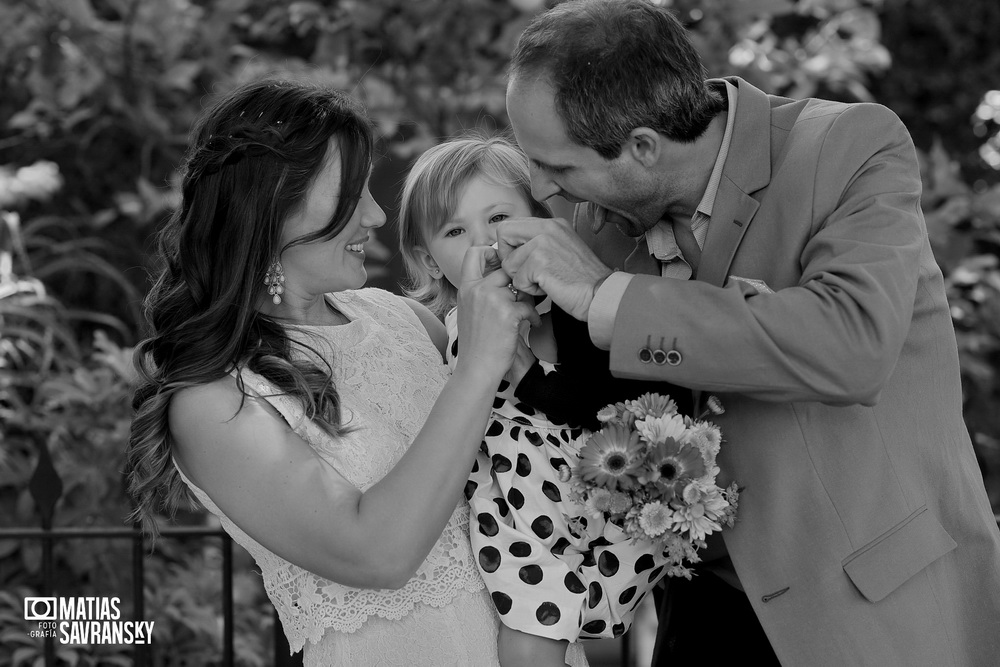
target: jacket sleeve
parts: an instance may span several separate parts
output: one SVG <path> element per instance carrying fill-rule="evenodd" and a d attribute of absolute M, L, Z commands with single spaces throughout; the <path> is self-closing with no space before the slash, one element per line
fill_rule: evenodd
<path fill-rule="evenodd" d="M 699 390 L 742 393 L 764 401 L 816 401 L 834 404 L 874 404 L 892 372 L 908 334 L 927 235 L 919 205 L 921 185 L 915 151 L 903 124 L 885 107 L 866 104 L 850 106 L 833 121 L 818 146 L 811 220 L 799 258 L 763 258 L 772 261 L 797 261 L 802 275 L 798 284 L 764 295 L 739 280 L 721 287 L 700 281 L 676 281 L 643 275 L 634 276 L 618 307 L 611 347 L 611 371 L 622 377 L 667 380 Z M 674 366 L 643 363 L 636 353 L 650 340 L 675 341 L 684 361 Z"/>
<path fill-rule="evenodd" d="M 578 321 L 554 305 L 551 310 L 560 363 L 547 374 L 537 361 L 515 388 L 515 397 L 533 408 L 542 411 L 554 422 L 596 430 L 600 425 L 596 418 L 597 412 L 606 405 L 636 398 L 648 391 L 671 395 L 682 414 L 690 414 L 692 407 L 690 390 L 660 382 L 635 381 L 613 377 L 609 368 L 609 353 L 592 345 L 586 323 Z"/>

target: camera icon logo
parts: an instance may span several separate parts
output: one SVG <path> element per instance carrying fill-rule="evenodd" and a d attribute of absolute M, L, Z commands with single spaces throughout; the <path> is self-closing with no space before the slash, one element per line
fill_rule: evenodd
<path fill-rule="evenodd" d="M 53 597 L 26 597 L 24 600 L 24 619 L 27 621 L 53 621 L 57 620 L 57 598 Z"/>

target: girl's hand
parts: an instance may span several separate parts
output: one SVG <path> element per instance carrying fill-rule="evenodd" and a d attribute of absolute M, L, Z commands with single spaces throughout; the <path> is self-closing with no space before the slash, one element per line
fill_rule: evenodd
<path fill-rule="evenodd" d="M 498 385 L 514 361 L 520 336 L 519 327 L 522 319 L 539 324 L 538 315 L 533 306 L 526 302 L 518 302 L 515 294 L 509 289 L 510 277 L 500 269 L 486 275 L 488 263 L 496 258 L 496 250 L 487 246 L 473 246 L 466 252 L 462 268 L 462 282 L 458 289 L 458 324 L 459 346 L 461 350 L 455 372 L 485 373 Z"/>

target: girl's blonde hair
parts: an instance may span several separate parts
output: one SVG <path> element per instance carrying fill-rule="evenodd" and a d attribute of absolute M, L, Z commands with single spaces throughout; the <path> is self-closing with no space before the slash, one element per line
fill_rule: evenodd
<path fill-rule="evenodd" d="M 409 280 L 407 294 L 425 305 L 441 318 L 455 305 L 458 290 L 443 277 L 433 278 L 422 262 L 417 248 L 426 248 L 428 239 L 448 220 L 452 218 L 467 184 L 476 177 L 482 177 L 497 185 L 514 188 L 523 196 L 534 217 L 551 217 L 552 213 L 545 204 L 534 200 L 531 194 L 529 164 L 526 156 L 504 135 L 471 134 L 450 140 L 428 149 L 416 160 L 405 180 L 399 208 L 399 243 Z"/>

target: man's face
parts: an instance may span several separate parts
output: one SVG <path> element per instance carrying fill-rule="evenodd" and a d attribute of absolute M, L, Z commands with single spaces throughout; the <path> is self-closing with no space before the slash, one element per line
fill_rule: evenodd
<path fill-rule="evenodd" d="M 655 203 L 656 189 L 648 171 L 641 168 L 625 150 L 618 157 L 607 160 L 594 150 L 574 142 L 568 135 L 555 107 L 553 90 L 546 82 L 538 80 L 521 81 L 515 78 L 507 88 L 507 110 L 517 142 L 530 160 L 532 196 L 540 202 L 558 194 L 574 203 L 589 201 L 606 208 L 625 233 L 638 237 L 657 222 L 662 212 Z"/>

